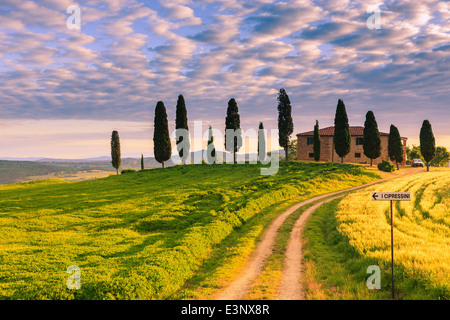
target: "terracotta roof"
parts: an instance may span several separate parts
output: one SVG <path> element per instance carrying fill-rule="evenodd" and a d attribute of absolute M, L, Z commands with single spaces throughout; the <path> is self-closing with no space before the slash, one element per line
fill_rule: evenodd
<path fill-rule="evenodd" d="M 350 129 L 350 135 L 353 136 L 363 136 L 364 127 L 358 126 L 351 126 Z M 319 129 L 319 132 L 321 136 L 334 136 L 334 126 L 330 127 L 324 128 L 323 129 Z M 306 132 L 297 134 L 297 136 L 312 136 L 314 135 L 314 131 L 310 131 Z M 380 132 L 381 137 L 382 136 L 386 136 L 390 135 L 388 133 Z"/>

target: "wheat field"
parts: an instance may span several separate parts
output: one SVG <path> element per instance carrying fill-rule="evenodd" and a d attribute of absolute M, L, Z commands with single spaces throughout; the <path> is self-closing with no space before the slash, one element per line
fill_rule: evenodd
<path fill-rule="evenodd" d="M 390 201 L 371 201 L 371 192 L 411 192 L 412 201 L 394 201 L 394 258 L 397 276 L 402 277 L 413 277 L 420 280 L 428 289 L 437 291 L 439 296 L 448 298 L 450 286 L 450 171 L 438 172 L 422 173 L 388 182 L 351 194 L 341 201 L 336 216 L 340 233 L 347 237 L 351 246 L 355 248 L 360 254 L 378 260 L 380 265 L 389 266 L 391 261 L 390 248 L 391 244 Z"/>

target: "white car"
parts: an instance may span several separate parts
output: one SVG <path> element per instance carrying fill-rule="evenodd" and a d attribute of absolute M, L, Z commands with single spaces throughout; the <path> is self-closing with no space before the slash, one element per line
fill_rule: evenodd
<path fill-rule="evenodd" d="M 411 166 L 414 167 L 424 167 L 424 164 L 422 160 L 420 159 L 414 159 L 412 162 Z"/>

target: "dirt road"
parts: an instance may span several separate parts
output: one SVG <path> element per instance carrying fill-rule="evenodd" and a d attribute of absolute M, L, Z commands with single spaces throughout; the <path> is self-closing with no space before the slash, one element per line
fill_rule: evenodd
<path fill-rule="evenodd" d="M 375 181 L 371 183 L 315 197 L 294 205 L 285 211 L 273 221 L 264 233 L 261 241 L 250 257 L 249 261 L 238 276 L 230 285 L 213 297 L 218 300 L 242 300 L 252 287 L 254 281 L 263 269 L 265 264 L 273 249 L 275 242 L 278 230 L 285 220 L 289 216 L 300 208 L 306 205 L 325 198 L 327 199 L 319 202 L 304 212 L 296 222 L 291 233 L 287 247 L 282 279 L 277 297 L 277 299 L 284 300 L 299 300 L 304 298 L 303 291 L 301 285 L 302 261 L 302 236 L 303 228 L 309 216 L 318 208 L 323 204 L 344 196 L 347 192 L 360 189 L 389 180 L 420 172 L 422 171 L 413 169 L 408 171 L 404 174 Z"/>
<path fill-rule="evenodd" d="M 303 247 L 302 238 L 303 230 L 307 220 L 311 214 L 324 204 L 344 196 L 346 195 L 344 194 L 322 201 L 304 211 L 300 217 L 296 222 L 291 232 L 285 255 L 285 261 L 283 271 L 283 275 L 277 297 L 277 300 L 303 300 L 304 298 L 303 289 L 301 284 L 302 268 Z"/>

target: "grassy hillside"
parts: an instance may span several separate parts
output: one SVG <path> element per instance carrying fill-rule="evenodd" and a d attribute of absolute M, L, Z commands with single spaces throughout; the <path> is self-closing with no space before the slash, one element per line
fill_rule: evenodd
<path fill-rule="evenodd" d="M 309 290 L 308 296 L 312 299 L 390 299 L 390 216 L 389 201 L 377 202 L 369 200 L 373 191 L 408 191 L 412 193 L 412 202 L 395 202 L 394 231 L 395 286 L 397 298 L 406 299 L 450 299 L 450 172 L 439 172 L 421 173 L 417 175 L 388 182 L 358 192 L 352 193 L 342 200 L 326 205 L 317 212 L 308 223 L 306 235 L 307 243 L 307 286 Z M 378 265 L 382 271 L 382 290 L 367 290 L 365 280 L 368 276 L 366 270 L 369 265 Z"/>
<path fill-rule="evenodd" d="M 213 247 L 224 240 L 233 230 L 237 230 L 258 212 L 282 201 L 296 198 L 300 201 L 316 195 L 373 181 L 379 177 L 356 165 L 301 163 L 280 163 L 279 174 L 272 176 L 260 176 L 259 165 L 193 165 L 151 170 L 83 182 L 66 182 L 55 180 L 0 186 L 0 298 L 53 299 L 164 299 L 171 295 L 185 283 L 208 257 Z M 81 290 L 68 290 L 66 286 L 68 275 L 66 271 L 71 264 L 81 267 Z"/>

